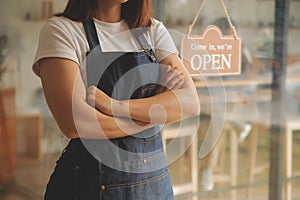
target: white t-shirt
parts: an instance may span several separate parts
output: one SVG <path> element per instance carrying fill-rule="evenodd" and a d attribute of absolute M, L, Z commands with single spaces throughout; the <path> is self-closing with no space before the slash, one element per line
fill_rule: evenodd
<path fill-rule="evenodd" d="M 79 64 L 83 79 L 84 79 L 86 53 L 90 51 L 83 26 L 82 22 L 76 22 L 64 17 L 54 17 L 46 21 L 40 32 L 38 47 L 34 61 L 33 69 L 36 74 L 39 75 L 39 68 L 38 61 L 43 58 L 52 57 L 56 57 L 69 59 Z M 116 23 L 107 23 L 94 19 L 97 32 L 101 46 L 103 52 L 118 51 L 130 52 L 135 51 L 140 51 L 141 47 L 135 37 L 131 33 L 127 24 L 124 20 Z M 161 22 L 154 20 L 151 29 L 144 35 L 156 55 L 159 62 L 172 53 L 178 53 L 173 41 L 169 33 L 165 27 Z"/>

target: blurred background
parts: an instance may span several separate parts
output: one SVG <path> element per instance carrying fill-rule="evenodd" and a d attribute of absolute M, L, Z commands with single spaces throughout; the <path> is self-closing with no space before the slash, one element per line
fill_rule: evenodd
<path fill-rule="evenodd" d="M 176 199 L 286 199 L 300 199 L 300 106 L 300 0 L 224 0 L 229 14 L 243 42 L 243 63 L 241 75 L 221 77 L 193 77 L 201 103 L 201 115 L 176 124 L 165 126 L 162 132 Z M 46 105 L 40 81 L 33 73 L 31 68 L 37 46 L 39 31 L 43 24 L 52 14 L 63 10 L 68 0 L 0 0 L 0 168 L 0 200 L 29 200 L 42 199 L 46 184 L 58 158 L 68 141 L 62 134 L 56 125 Z M 198 0 L 153 0 L 154 16 L 164 22 L 180 51 L 181 36 L 186 34 L 188 25 L 191 24 L 202 1 Z M 222 28 L 224 34 L 231 34 L 226 28 L 228 22 L 220 0 L 209 0 L 204 6 L 192 32 L 193 35 L 201 35 L 206 26 L 214 24 Z M 214 148 L 206 158 L 200 158 L 199 154 L 205 135 L 216 134 L 210 127 L 219 122 L 212 121 L 212 115 L 218 114 L 218 110 L 211 111 L 213 107 L 226 107 L 226 114 L 224 126 L 222 120 L 222 134 Z M 212 91 L 218 92 L 225 91 L 226 100 L 220 92 L 212 105 Z"/>

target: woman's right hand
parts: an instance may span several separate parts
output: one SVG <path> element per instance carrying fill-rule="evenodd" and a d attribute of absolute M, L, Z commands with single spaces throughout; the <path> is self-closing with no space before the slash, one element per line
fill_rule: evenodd
<path fill-rule="evenodd" d="M 183 85 L 185 80 L 183 74 L 176 68 L 178 67 L 171 67 L 169 64 L 168 66 L 164 65 L 160 65 L 160 77 L 159 84 L 161 85 L 158 90 L 157 93 L 161 93 L 166 91 L 169 90 L 174 90 L 178 89 Z"/>
<path fill-rule="evenodd" d="M 105 93 L 101 90 L 99 89 L 95 86 L 91 86 L 87 88 L 86 93 L 87 98 L 86 96 L 87 101 L 89 104 L 90 105 L 96 108 L 101 112 L 107 115 L 108 115 L 112 116 L 113 114 L 112 107 L 117 105 L 119 102 L 116 100 L 110 97 Z"/>

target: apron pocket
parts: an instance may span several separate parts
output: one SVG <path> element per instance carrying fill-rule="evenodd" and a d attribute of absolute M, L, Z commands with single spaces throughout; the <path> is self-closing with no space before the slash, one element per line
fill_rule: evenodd
<path fill-rule="evenodd" d="M 154 140 L 158 137 L 160 133 L 157 133 L 148 137 L 146 137 L 143 139 L 147 142 L 150 142 Z"/>
<path fill-rule="evenodd" d="M 127 200 L 142 200 L 140 199 L 147 200 L 173 200 L 173 193 L 171 185 L 168 171 L 161 174 L 154 177 L 136 182 L 119 184 L 109 185 L 104 185 L 100 187 L 101 193 L 101 199 L 104 200 L 120 200 L 118 199 Z"/>

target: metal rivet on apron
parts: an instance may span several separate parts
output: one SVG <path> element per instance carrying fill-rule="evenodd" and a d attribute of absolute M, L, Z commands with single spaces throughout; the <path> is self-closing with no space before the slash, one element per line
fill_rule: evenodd
<path fill-rule="evenodd" d="M 154 61 L 155 63 L 156 59 L 154 55 L 152 55 L 150 56 L 150 57 L 153 63 Z"/>
<path fill-rule="evenodd" d="M 145 159 L 143 161 L 145 165 L 147 162 L 147 160 Z"/>
<path fill-rule="evenodd" d="M 101 190 L 105 190 L 106 189 L 104 185 L 103 184 L 100 188 Z"/>
<path fill-rule="evenodd" d="M 76 170 L 76 171 L 80 169 L 80 166 L 79 165 L 75 165 L 74 169 Z"/>

